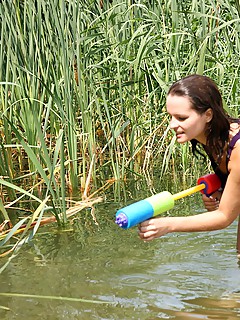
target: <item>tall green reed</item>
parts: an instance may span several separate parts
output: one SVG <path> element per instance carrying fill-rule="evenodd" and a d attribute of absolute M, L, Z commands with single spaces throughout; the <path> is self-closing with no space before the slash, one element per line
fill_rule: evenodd
<path fill-rule="evenodd" d="M 2 174 L 13 183 L 21 183 L 23 172 L 31 175 L 30 185 L 42 180 L 46 189 L 42 197 L 50 196 L 50 201 L 56 215 L 66 222 L 66 216 L 59 214 L 66 211 L 66 190 L 78 194 L 89 186 L 88 194 L 104 179 L 123 180 L 130 174 L 143 176 L 148 172 L 152 178 L 159 172 L 162 179 L 168 172 L 177 177 L 188 169 L 189 175 L 197 168 L 205 165 L 192 159 L 189 155 L 189 146 L 177 146 L 167 124 L 168 120 L 165 108 L 166 93 L 170 84 L 181 77 L 191 73 L 205 74 L 213 78 L 219 85 L 229 112 L 238 115 L 239 95 L 239 7 L 233 1 L 144 1 L 140 2 L 126 1 L 42 1 L 4 1 L 0 6 L 1 27 L 0 60 L 1 64 L 0 79 L 5 84 L 0 86 L 1 94 L 1 152 Z M 16 157 L 12 157 L 13 147 Z M 9 195 L 12 200 L 16 194 Z"/>

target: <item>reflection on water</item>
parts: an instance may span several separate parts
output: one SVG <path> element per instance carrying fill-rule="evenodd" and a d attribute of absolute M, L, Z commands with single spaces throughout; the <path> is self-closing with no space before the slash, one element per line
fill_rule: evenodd
<path fill-rule="evenodd" d="M 191 234 L 171 234 L 149 243 L 144 243 L 137 238 L 137 229 L 123 230 L 114 224 L 114 215 L 117 207 L 113 205 L 99 205 L 96 213 L 98 225 L 89 218 L 77 218 L 71 226 L 72 230 L 58 231 L 54 226 L 42 228 L 40 232 L 30 246 L 25 246 L 20 253 L 0 276 L 1 292 L 15 292 L 36 295 L 78 298 L 108 302 L 108 304 L 98 304 L 68 301 L 67 300 L 57 301 L 49 299 L 44 300 L 32 297 L 0 297 L 0 319 L 3 320 L 22 319 L 26 320 L 41 319 L 55 320 L 60 319 L 146 319 L 150 320 L 159 319 L 237 319 L 240 315 L 240 271 L 235 251 L 236 233 L 236 223 L 225 230 L 207 233 Z M 199 210 L 200 205 L 194 197 L 188 201 L 181 202 L 172 210 L 171 214 L 178 214 L 188 211 L 191 207 L 188 203 L 195 203 L 195 207 Z"/>

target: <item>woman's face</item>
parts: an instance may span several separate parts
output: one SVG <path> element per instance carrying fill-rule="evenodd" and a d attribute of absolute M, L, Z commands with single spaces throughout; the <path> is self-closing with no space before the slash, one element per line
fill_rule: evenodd
<path fill-rule="evenodd" d="M 207 123 L 211 121 L 212 117 L 212 111 L 210 108 L 202 114 L 197 113 L 191 106 L 191 102 L 187 96 L 168 95 L 166 103 L 167 111 L 171 117 L 170 124 L 170 128 L 174 130 L 176 134 L 177 142 L 182 143 L 195 139 L 201 143 L 206 145 L 206 137 L 205 133 L 206 131 Z"/>

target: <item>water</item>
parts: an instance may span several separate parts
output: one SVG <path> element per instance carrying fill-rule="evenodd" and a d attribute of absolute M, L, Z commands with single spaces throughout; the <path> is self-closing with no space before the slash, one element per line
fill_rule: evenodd
<path fill-rule="evenodd" d="M 0 276 L 0 292 L 29 294 L 42 297 L 8 297 L 0 296 L 0 320 L 22 319 L 26 320 L 91 319 L 112 319 L 116 320 L 133 319 L 149 320 L 160 319 L 227 319 L 232 320 L 240 318 L 240 270 L 235 250 L 236 236 L 236 223 L 224 230 L 206 233 L 171 234 L 151 242 L 145 243 L 138 239 L 136 227 L 125 231 L 113 223 L 117 205 L 111 204 L 99 204 L 96 213 L 98 225 L 88 216 L 84 218 L 76 218 L 68 230 L 60 231 L 53 225 L 41 229 L 30 245 L 26 245 Z M 192 198 L 178 204 L 172 211 L 172 215 L 192 210 L 199 210 L 200 204 Z M 92 300 L 87 302 L 65 300 L 65 297 Z M 50 298 L 62 296 L 62 300 L 54 300 Z M 50 296 L 45 299 L 41 296 Z"/>

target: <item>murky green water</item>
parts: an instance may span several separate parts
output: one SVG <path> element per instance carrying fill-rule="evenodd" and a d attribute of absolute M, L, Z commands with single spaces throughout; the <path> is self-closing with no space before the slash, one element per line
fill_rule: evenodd
<path fill-rule="evenodd" d="M 0 305 L 7 309 L 0 308 L 0 319 L 42 320 L 73 319 L 149 319 L 227 319 L 231 320 L 240 318 L 240 270 L 236 256 L 235 248 L 236 238 L 236 223 L 225 230 L 215 232 L 195 234 L 171 234 L 149 243 L 144 243 L 138 239 L 136 227 L 129 230 L 124 230 L 113 224 L 117 204 L 101 204 L 97 206 L 96 215 L 99 225 L 95 224 L 89 217 L 74 220 L 73 230 L 59 231 L 54 226 L 42 228 L 30 246 L 25 246 L 18 255 L 0 276 L 0 292 L 32 294 L 31 295 L 77 298 L 105 302 L 98 304 L 91 302 L 81 302 L 77 301 L 44 299 L 31 297 L 6 297 L 0 296 Z M 201 203 L 192 198 L 188 201 L 181 202 L 173 209 L 171 214 L 177 214 L 191 210 L 198 210 Z"/>

